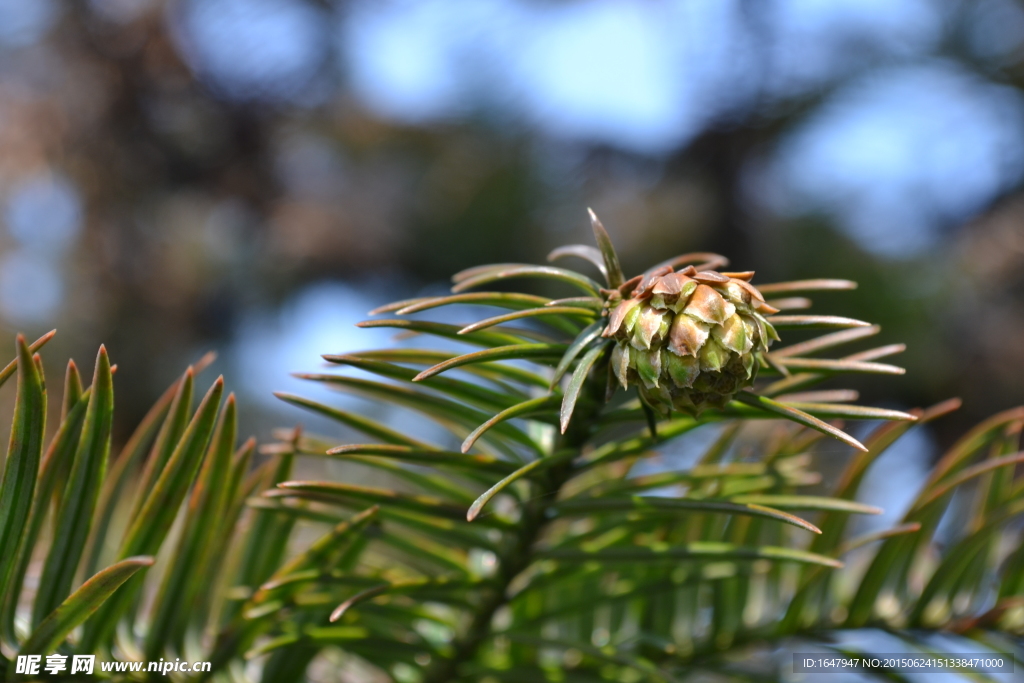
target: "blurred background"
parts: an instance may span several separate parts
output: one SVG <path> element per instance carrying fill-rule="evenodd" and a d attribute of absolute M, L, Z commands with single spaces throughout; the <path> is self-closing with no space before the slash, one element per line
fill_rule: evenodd
<path fill-rule="evenodd" d="M 275 400 L 270 391 L 297 387 L 287 372 L 319 368 L 319 355 L 387 344 L 390 336 L 352 326 L 383 301 L 443 290 L 451 272 L 485 261 L 541 261 L 555 245 L 591 241 L 585 207 L 595 207 L 633 272 L 680 252 L 713 249 L 729 256 L 737 270 L 755 269 L 760 283 L 784 278 L 837 277 L 859 280 L 861 289 L 824 298 L 817 310 L 881 323 L 880 343 L 908 342 L 905 378 L 872 378 L 860 385 L 866 402 L 906 408 L 960 395 L 964 409 L 911 441 L 900 461 L 920 471 L 940 446 L 985 415 L 1024 401 L 1024 3 L 1008 0 L 442 0 L 351 2 L 319 0 L 0 0 L 0 332 L 60 330 L 45 356 L 52 387 L 58 384 L 64 358 L 73 355 L 86 370 L 102 341 L 118 366 L 118 433 L 123 435 L 181 369 L 211 347 L 241 402 L 244 428 L 259 435 L 306 418 Z"/>

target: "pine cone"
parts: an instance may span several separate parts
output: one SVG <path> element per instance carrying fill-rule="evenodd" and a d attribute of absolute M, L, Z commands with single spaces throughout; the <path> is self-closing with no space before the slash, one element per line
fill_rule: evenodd
<path fill-rule="evenodd" d="M 770 344 L 780 338 L 763 315 L 777 312 L 749 281 L 754 273 L 721 273 L 710 270 L 698 271 L 691 265 L 675 273 L 668 265 L 626 282 L 616 290 L 606 290 L 611 311 L 603 336 L 618 340 L 611 354 L 612 370 L 623 387 L 636 385 L 646 403 L 665 414 L 673 409 L 697 415 L 708 407 L 722 407 L 741 390 L 752 385 Z"/>

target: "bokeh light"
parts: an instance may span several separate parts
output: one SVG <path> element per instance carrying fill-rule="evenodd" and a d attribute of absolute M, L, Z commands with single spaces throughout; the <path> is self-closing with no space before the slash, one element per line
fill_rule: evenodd
<path fill-rule="evenodd" d="M 764 2 L 681 0 L 393 0 L 340 3 L 311 0 L 98 0 L 72 4 L 0 0 L 0 323 L 11 332 L 61 328 L 56 347 L 83 358 L 104 340 L 129 377 L 124 406 L 144 405 L 175 371 L 211 346 L 221 351 L 223 368 L 253 368 L 239 384 L 249 425 L 295 420 L 267 395 L 277 376 L 287 389 L 286 370 L 317 368 L 320 353 L 383 342 L 350 326 L 373 302 L 418 291 L 441 291 L 450 272 L 484 261 L 541 260 L 555 245 L 588 241 L 585 206 L 601 213 L 630 271 L 686 250 L 720 250 L 762 278 L 837 276 L 862 280 L 862 287 L 829 308 L 882 323 L 886 339 L 908 341 L 907 377 L 860 387 L 908 407 L 960 394 L 966 401 L 961 426 L 1018 400 L 1024 350 L 1010 342 L 1024 332 L 1024 255 L 1018 247 L 1024 202 L 1024 10 L 1012 0 L 771 0 Z"/>

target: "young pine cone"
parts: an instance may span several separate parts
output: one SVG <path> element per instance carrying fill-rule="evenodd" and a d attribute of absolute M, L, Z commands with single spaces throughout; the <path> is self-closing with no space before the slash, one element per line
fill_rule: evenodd
<path fill-rule="evenodd" d="M 752 385 L 769 345 L 780 338 L 763 315 L 777 312 L 748 281 L 754 273 L 720 273 L 708 270 L 698 272 L 692 265 L 678 272 L 665 265 L 612 291 L 608 303 L 612 308 L 603 336 L 618 340 L 611 354 L 612 370 L 623 387 L 637 385 L 644 401 L 664 414 L 673 409 L 697 415 L 708 407 L 722 407 L 741 390 Z"/>

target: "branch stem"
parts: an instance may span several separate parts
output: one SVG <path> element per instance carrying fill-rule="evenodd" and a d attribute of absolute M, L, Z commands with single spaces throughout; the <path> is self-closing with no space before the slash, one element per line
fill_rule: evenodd
<path fill-rule="evenodd" d="M 452 643 L 453 654 L 447 658 L 435 661 L 425 673 L 422 683 L 445 683 L 461 679 L 460 672 L 462 665 L 475 659 L 480 648 L 492 636 L 492 621 L 497 611 L 507 603 L 509 587 L 517 576 L 527 569 L 535 560 L 535 549 L 548 522 L 548 510 L 556 502 L 563 485 L 573 476 L 575 470 L 572 459 L 552 467 L 539 485 L 537 494 L 523 504 L 522 514 L 505 550 L 499 554 L 497 575 L 491 585 L 482 592 L 480 601 L 467 628 Z M 593 376 L 603 377 L 605 373 L 600 370 L 593 373 L 584 392 L 569 430 L 558 438 L 552 453 L 569 449 L 580 451 L 590 435 L 592 422 L 599 410 L 599 402 L 592 397 L 604 391 L 604 386 L 597 387 Z"/>

